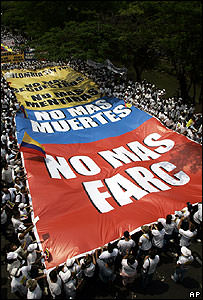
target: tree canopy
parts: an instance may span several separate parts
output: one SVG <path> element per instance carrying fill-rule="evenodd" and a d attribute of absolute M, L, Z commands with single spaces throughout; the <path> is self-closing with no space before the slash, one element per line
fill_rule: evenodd
<path fill-rule="evenodd" d="M 136 74 L 136 80 L 141 81 L 143 71 L 152 69 L 165 59 L 179 82 L 182 99 L 189 100 L 189 91 L 193 88 L 195 98 L 197 84 L 202 84 L 202 15 L 202 1 L 55 1 L 2 1 L 1 7 L 2 15 L 2 24 L 12 30 L 18 30 L 29 38 L 31 47 L 35 48 L 39 56 L 53 60 L 63 60 L 71 57 L 94 60 L 100 62 L 108 58 L 119 66 L 124 66 L 133 68 Z M 202 91 L 199 98 L 202 99 Z"/>

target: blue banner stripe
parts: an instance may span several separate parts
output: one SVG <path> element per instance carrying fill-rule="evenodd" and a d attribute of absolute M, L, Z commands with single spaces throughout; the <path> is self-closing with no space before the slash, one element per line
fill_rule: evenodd
<path fill-rule="evenodd" d="M 17 138 L 19 143 L 21 143 L 25 130 L 33 139 L 42 144 L 65 144 L 84 143 L 88 143 L 111 137 L 119 136 L 128 132 L 132 131 L 141 125 L 146 121 L 153 117 L 133 106 L 130 108 L 125 107 L 125 104 L 123 100 L 115 98 L 106 98 L 106 101 L 111 104 L 111 107 L 107 109 L 102 109 L 91 114 L 86 114 L 73 116 L 69 113 L 71 108 L 68 108 L 59 109 L 64 113 L 64 119 L 38 120 L 36 118 L 35 111 L 27 110 L 29 119 L 25 119 L 22 113 L 18 113 L 16 116 Z M 42 124 L 49 123 L 53 133 L 41 132 L 34 132 L 32 127 L 31 120 L 38 123 L 40 127 Z M 84 128 L 84 124 L 80 120 L 86 117 L 91 119 L 94 125 L 88 126 L 91 128 Z M 56 131 L 55 126 L 61 127 L 60 122 L 64 123 L 65 121 L 68 128 L 68 131 Z M 87 105 L 95 104 L 97 100 L 90 103 L 76 106 L 72 108 L 83 107 L 87 107 Z M 107 121 L 102 123 L 98 117 L 95 116 L 101 113 L 103 120 Z M 129 113 L 119 118 L 124 110 Z M 42 111 L 46 113 L 51 111 Z M 72 129 L 75 126 L 77 130 Z"/>

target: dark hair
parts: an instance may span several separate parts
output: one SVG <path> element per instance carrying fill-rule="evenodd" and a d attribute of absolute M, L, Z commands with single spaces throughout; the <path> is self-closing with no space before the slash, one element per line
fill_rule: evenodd
<path fill-rule="evenodd" d="M 109 242 L 107 249 L 109 253 L 112 253 L 113 251 L 113 245 L 110 243 Z"/>
<path fill-rule="evenodd" d="M 130 235 L 128 231 L 125 231 L 124 233 L 124 237 L 127 238 L 129 238 Z"/>
<path fill-rule="evenodd" d="M 169 215 L 166 216 L 166 224 L 171 224 L 172 217 L 173 216 L 169 214 Z"/>
<path fill-rule="evenodd" d="M 194 232 L 196 228 L 195 224 L 192 223 L 191 222 L 189 227 L 190 231 Z"/>
<path fill-rule="evenodd" d="M 154 249 L 150 249 L 149 252 L 149 254 L 150 258 L 154 259 L 157 254 L 157 250 L 153 248 Z"/>
<path fill-rule="evenodd" d="M 127 263 L 131 265 L 135 263 L 135 257 L 132 255 L 130 255 L 127 259 Z"/>
<path fill-rule="evenodd" d="M 162 223 L 160 222 L 158 222 L 157 227 L 157 228 L 160 232 L 164 227 Z"/>
<path fill-rule="evenodd" d="M 58 270 L 54 269 L 49 273 L 49 276 L 52 282 L 56 283 L 57 279 L 57 271 Z"/>

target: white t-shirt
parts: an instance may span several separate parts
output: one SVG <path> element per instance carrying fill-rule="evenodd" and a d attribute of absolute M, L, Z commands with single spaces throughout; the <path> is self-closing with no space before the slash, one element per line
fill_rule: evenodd
<path fill-rule="evenodd" d="M 66 276 L 67 278 L 66 274 L 67 272 L 60 271 L 59 274 L 59 275 L 61 278 L 64 284 L 64 288 L 65 292 L 68 297 L 74 297 L 76 292 L 76 280 L 71 278 L 68 278 L 68 281 L 66 281 Z"/>
<path fill-rule="evenodd" d="M 83 271 L 85 275 L 85 276 L 89 277 L 93 277 L 95 270 L 95 265 L 91 262 L 89 266 L 84 269 Z M 84 263 L 84 259 L 81 259 L 81 264 Z"/>
<path fill-rule="evenodd" d="M 25 297 L 27 294 L 27 290 L 28 290 L 26 286 L 25 287 L 26 281 L 26 279 L 24 275 L 20 276 L 19 278 L 13 277 L 11 281 L 11 293 L 14 293 L 18 291 L 21 295 L 21 296 Z"/>
<path fill-rule="evenodd" d="M 2 170 L 2 180 L 6 182 L 7 183 L 12 183 L 14 178 L 14 172 L 12 168 L 10 167 L 9 166 L 7 170 L 5 169 Z"/>
<path fill-rule="evenodd" d="M 27 265 L 29 266 L 35 263 L 35 262 L 37 258 L 37 253 L 34 249 L 31 253 L 30 251 L 27 257 Z"/>
<path fill-rule="evenodd" d="M 178 259 L 177 264 L 182 264 L 180 265 L 184 266 L 185 269 L 188 267 L 186 266 L 192 263 L 194 259 L 192 255 L 188 256 L 188 257 L 181 255 Z"/>
<path fill-rule="evenodd" d="M 152 241 L 154 245 L 155 246 L 159 248 L 162 248 L 163 246 L 164 241 L 165 229 L 162 229 L 161 231 L 154 229 L 150 232 L 152 232 L 153 237 Z"/>
<path fill-rule="evenodd" d="M 198 203 L 198 211 L 194 213 L 193 218 L 196 223 L 199 224 L 202 222 L 202 203 Z"/>
<path fill-rule="evenodd" d="M 42 291 L 39 285 L 38 286 L 38 282 L 36 288 L 32 292 L 28 289 L 27 295 L 27 299 L 41 299 L 42 297 Z"/>
<path fill-rule="evenodd" d="M 164 227 L 165 231 L 165 234 L 170 235 L 172 234 L 174 229 L 176 225 L 173 220 L 172 222 L 171 220 L 171 224 L 166 224 L 166 219 L 164 218 L 160 218 L 159 217 L 158 222 L 161 222 Z"/>
<path fill-rule="evenodd" d="M 186 230 L 186 231 L 180 228 L 179 230 L 180 236 L 181 234 L 180 242 L 180 246 L 186 246 L 186 247 L 190 245 L 191 243 L 191 238 L 193 238 L 197 233 L 197 231 L 196 230 L 192 232 L 190 230 Z"/>
<path fill-rule="evenodd" d="M 128 253 L 125 252 L 128 250 L 129 253 L 132 247 L 135 247 L 135 243 L 131 238 L 129 241 L 123 240 L 119 240 L 118 244 L 117 245 L 119 252 L 122 256 L 124 256 Z"/>
<path fill-rule="evenodd" d="M 8 193 L 4 193 L 2 197 L 2 203 L 4 204 L 8 202 L 6 201 L 10 201 L 14 202 L 16 197 L 16 188 L 9 188 L 8 191 L 9 191 Z"/>
<path fill-rule="evenodd" d="M 103 260 L 105 263 L 114 262 L 116 258 L 116 257 L 118 254 L 118 249 L 116 248 L 114 248 L 112 252 L 113 253 L 110 253 L 107 251 L 102 252 L 100 256 L 99 255 L 99 259 Z"/>
<path fill-rule="evenodd" d="M 18 239 L 20 242 L 22 246 L 26 241 L 26 247 L 28 247 L 28 245 L 32 243 L 33 240 L 29 233 L 29 231 L 24 237 L 23 239 L 19 239 L 19 237 L 21 233 L 18 233 Z"/>
<path fill-rule="evenodd" d="M 21 266 L 21 262 L 17 259 L 12 263 L 10 264 L 9 262 L 7 265 L 7 270 L 9 273 L 11 278 L 12 277 L 14 277 L 10 274 L 11 272 L 14 268 L 19 268 Z"/>
<path fill-rule="evenodd" d="M 13 216 L 12 215 L 11 221 L 13 226 L 15 230 L 16 233 L 17 231 L 17 229 L 20 225 L 24 225 L 24 223 L 18 219 L 17 219 Z"/>
<path fill-rule="evenodd" d="M 81 265 L 78 265 L 75 261 L 74 264 L 70 267 L 67 268 L 72 272 L 77 273 L 75 274 L 79 273 L 80 269 L 81 271 Z"/>
<path fill-rule="evenodd" d="M 146 234 L 143 234 L 139 239 L 139 243 L 141 243 L 140 248 L 140 249 L 145 251 L 150 249 L 152 246 L 152 244 L 150 240 L 149 239 L 149 235 L 145 233 Z"/>
<path fill-rule="evenodd" d="M 4 209 L 1 213 L 1 225 L 5 224 L 7 221 L 7 215 Z"/>
<path fill-rule="evenodd" d="M 154 259 L 148 258 L 144 261 L 143 268 L 144 274 L 148 268 L 148 272 L 147 273 L 149 274 L 153 274 L 155 271 L 158 263 L 160 259 L 158 255 L 156 255 Z"/>
<path fill-rule="evenodd" d="M 134 263 L 135 264 L 129 265 L 128 266 L 127 259 L 123 259 L 121 263 L 122 267 L 122 271 L 126 273 L 127 274 L 132 276 L 137 274 L 137 270 L 136 269 L 138 265 L 138 263 L 136 259 Z"/>
<path fill-rule="evenodd" d="M 48 270 L 47 275 L 47 283 L 48 281 L 50 291 L 53 298 L 55 298 L 56 295 L 60 295 L 62 291 L 61 289 L 62 287 L 62 282 L 61 278 L 57 275 L 57 281 L 58 282 L 54 283 L 50 280 L 49 274 L 51 271 L 52 270 Z"/>

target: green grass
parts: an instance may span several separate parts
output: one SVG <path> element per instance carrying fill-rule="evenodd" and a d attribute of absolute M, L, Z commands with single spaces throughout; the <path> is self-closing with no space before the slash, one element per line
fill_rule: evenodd
<path fill-rule="evenodd" d="M 170 75 L 165 72 L 161 71 L 157 71 L 153 70 L 154 71 L 147 71 L 143 72 L 142 77 L 142 78 L 147 80 L 149 82 L 156 85 L 159 89 L 165 89 L 166 91 L 166 96 L 167 98 L 177 96 L 177 93 L 179 86 L 178 82 L 175 76 Z M 200 90 L 200 86 L 197 86 L 196 106 L 195 109 L 196 112 L 201 112 L 202 110 L 202 103 L 200 104 L 199 105 L 198 101 Z M 190 96 L 192 96 L 192 90 L 191 88 Z"/>
<path fill-rule="evenodd" d="M 148 81 L 153 84 L 160 89 L 165 89 L 166 91 L 166 97 L 168 98 L 177 95 L 177 91 L 179 86 L 178 83 L 178 82 L 175 77 L 164 72 L 156 71 L 145 71 L 142 76 L 143 80 L 144 78 Z"/>

